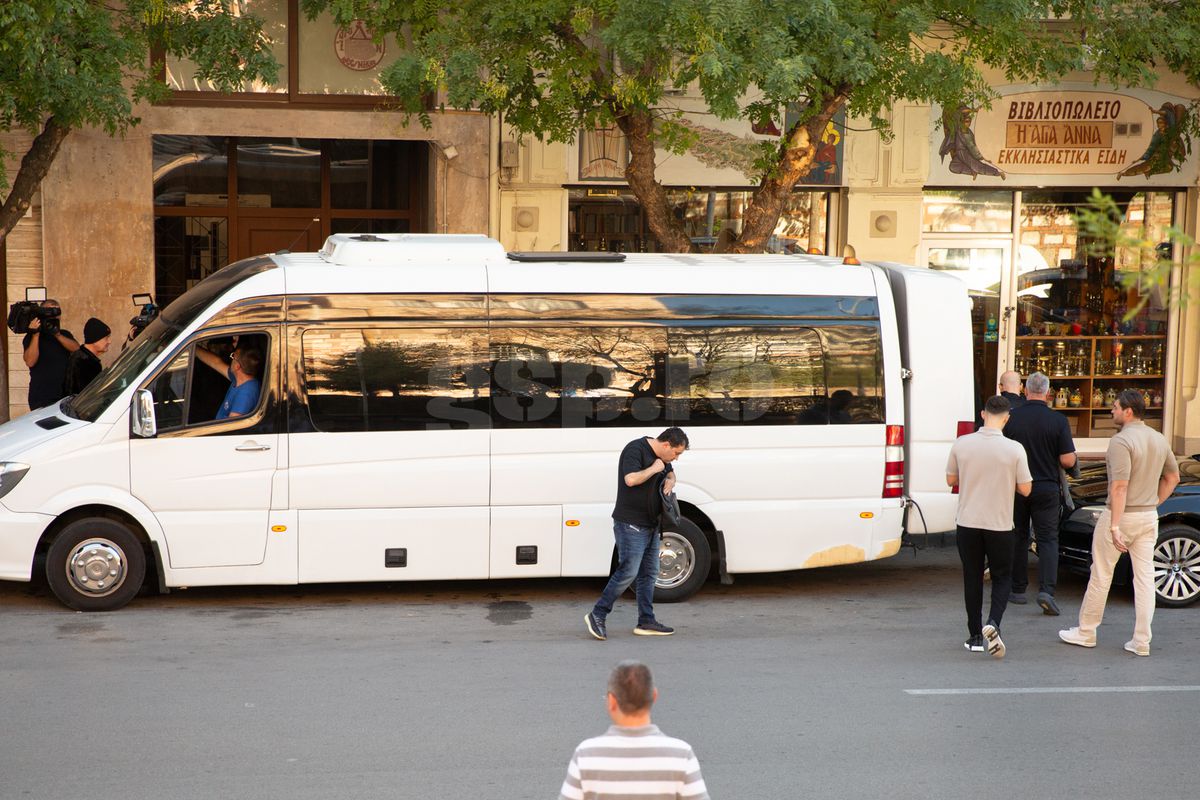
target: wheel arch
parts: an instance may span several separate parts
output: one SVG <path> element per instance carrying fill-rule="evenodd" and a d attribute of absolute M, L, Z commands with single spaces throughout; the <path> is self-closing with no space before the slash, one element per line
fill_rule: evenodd
<path fill-rule="evenodd" d="M 94 503 L 74 507 L 59 514 L 44 531 L 35 548 L 32 574 L 40 581 L 46 580 L 43 567 L 52 543 L 62 530 L 75 521 L 90 517 L 100 517 L 109 519 L 126 525 L 142 545 L 149 565 L 153 566 L 153 571 L 146 569 L 146 581 L 150 580 L 152 574 L 160 590 L 165 586 L 163 559 L 158 544 L 149 534 L 145 527 L 134 515 L 123 509 L 106 504 Z"/>

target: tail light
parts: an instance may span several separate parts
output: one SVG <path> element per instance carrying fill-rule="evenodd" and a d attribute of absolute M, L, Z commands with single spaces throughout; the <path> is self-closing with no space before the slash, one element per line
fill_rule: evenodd
<path fill-rule="evenodd" d="M 966 421 L 960 421 L 957 423 L 956 438 L 973 433 L 975 429 L 973 421 L 968 420 Z M 955 485 L 951 490 L 953 494 L 959 494 L 959 486 Z"/>
<path fill-rule="evenodd" d="M 904 466 L 904 429 L 902 425 L 888 425 L 886 429 L 884 476 L 882 495 L 884 499 L 902 498 L 903 494 Z"/>

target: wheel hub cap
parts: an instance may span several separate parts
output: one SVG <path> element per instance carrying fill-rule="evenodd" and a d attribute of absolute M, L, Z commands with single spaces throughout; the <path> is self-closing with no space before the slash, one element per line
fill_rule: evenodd
<path fill-rule="evenodd" d="M 126 561 L 122 550 L 112 542 L 101 538 L 93 538 L 80 543 L 71 554 L 66 565 L 67 576 L 73 587 L 82 593 L 94 596 L 104 596 L 116 590 L 124 582 L 126 575 Z"/>
<path fill-rule="evenodd" d="M 1154 580 L 1157 593 L 1168 600 L 1186 603 L 1200 594 L 1200 545 L 1187 537 L 1165 539 L 1154 550 Z"/>
<path fill-rule="evenodd" d="M 686 581 L 694 571 L 695 557 L 693 549 L 686 539 L 669 533 L 663 535 L 660 551 L 660 571 L 657 583 L 658 588 L 666 588 L 676 586 Z"/>

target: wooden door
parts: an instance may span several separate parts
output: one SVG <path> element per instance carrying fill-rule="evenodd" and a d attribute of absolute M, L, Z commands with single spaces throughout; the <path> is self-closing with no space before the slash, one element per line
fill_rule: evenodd
<path fill-rule="evenodd" d="M 323 243 L 321 219 L 304 216 L 288 217 L 257 217 L 241 216 L 238 222 L 237 249 L 231 260 L 236 260 L 286 249 L 295 252 L 312 252 L 318 250 Z"/>

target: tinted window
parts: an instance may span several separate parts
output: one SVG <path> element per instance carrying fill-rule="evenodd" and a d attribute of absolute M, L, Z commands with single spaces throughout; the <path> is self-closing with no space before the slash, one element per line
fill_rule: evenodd
<path fill-rule="evenodd" d="M 696 328 L 692 329 L 672 329 L 669 334 L 669 386 L 671 423 L 681 425 L 766 424 L 825 424 L 828 420 L 823 352 L 820 337 L 812 328 Z"/>
<path fill-rule="evenodd" d="M 493 422 L 498 427 L 559 427 L 638 426 L 664 421 L 666 333 L 661 327 L 579 327 L 569 328 L 517 328 L 492 330 L 491 357 L 493 364 Z"/>
<path fill-rule="evenodd" d="M 250 396 L 253 409 L 244 415 L 253 416 L 261 408 L 266 394 L 263 387 L 267 381 L 270 340 L 268 334 L 248 332 L 207 338 L 192 343 L 179 353 L 147 386 L 153 397 L 156 425 L 159 433 L 215 422 L 231 384 L 229 361 L 234 350 L 253 351 L 257 356 L 242 362 L 258 382 L 258 391 Z"/>
<path fill-rule="evenodd" d="M 882 423 L 884 419 L 883 394 L 883 369 L 879 325 L 829 324 L 819 328 L 825 351 L 826 372 L 829 392 L 830 422 L 834 424 L 859 423 Z"/>
<path fill-rule="evenodd" d="M 489 426 L 487 407 L 488 387 L 486 332 L 482 329 L 309 329 L 302 333 L 303 378 L 311 421 L 317 430 L 332 432 L 466 429 Z"/>

